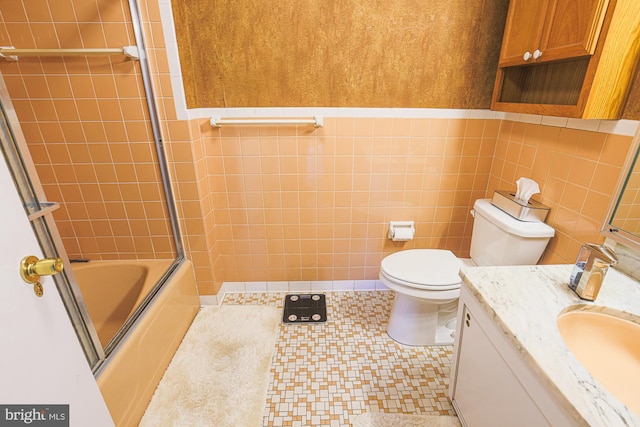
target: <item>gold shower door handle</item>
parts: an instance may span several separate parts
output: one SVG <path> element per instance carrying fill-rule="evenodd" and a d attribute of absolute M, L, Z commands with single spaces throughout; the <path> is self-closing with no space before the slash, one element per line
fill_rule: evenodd
<path fill-rule="evenodd" d="M 43 294 L 43 288 L 40 282 L 40 276 L 53 275 L 63 271 L 63 261 L 59 258 L 45 258 L 41 260 L 34 256 L 26 256 L 21 260 L 20 267 L 20 274 L 22 278 L 26 283 L 33 284 L 34 292 L 40 298 Z"/>

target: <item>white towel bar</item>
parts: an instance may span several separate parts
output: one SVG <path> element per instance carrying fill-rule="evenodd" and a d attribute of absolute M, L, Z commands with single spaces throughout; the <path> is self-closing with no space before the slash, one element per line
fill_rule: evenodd
<path fill-rule="evenodd" d="M 17 61 L 19 56 L 86 56 L 109 55 L 123 55 L 135 60 L 139 59 L 139 54 L 137 46 L 125 46 L 121 48 L 89 48 L 85 49 L 81 48 L 49 49 L 17 49 L 12 46 L 2 46 L 0 49 L 0 57 L 10 61 Z"/>
<path fill-rule="evenodd" d="M 312 125 L 315 127 L 323 127 L 323 117 L 314 117 L 310 119 L 298 119 L 284 118 L 280 119 L 258 118 L 234 119 L 230 118 L 225 118 L 211 117 L 210 122 L 211 126 L 218 128 L 224 125 Z"/>

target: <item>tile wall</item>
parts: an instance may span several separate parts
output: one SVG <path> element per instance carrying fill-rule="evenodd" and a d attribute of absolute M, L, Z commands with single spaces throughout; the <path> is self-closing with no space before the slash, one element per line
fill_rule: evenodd
<path fill-rule="evenodd" d="M 612 196 L 615 190 L 632 143 L 633 137 L 605 133 L 509 121 L 503 121 L 497 139 L 495 156 L 488 187 L 489 192 L 498 189 L 515 190 L 514 182 L 521 176 L 530 177 L 540 184 L 541 192 L 537 199 L 551 208 L 546 222 L 556 229 L 556 236 L 550 241 L 542 263 L 573 263 L 581 245 L 587 242 L 601 243 L 605 240 L 598 232 L 607 214 Z"/>
<path fill-rule="evenodd" d="M 632 142 L 632 137 L 582 130 L 504 120 L 444 119 L 378 119 L 339 118 L 326 120 L 324 129 L 297 134 L 288 129 L 244 128 L 207 132 L 203 136 L 214 209 L 216 234 L 221 248 L 222 276 L 225 281 L 373 280 L 377 278 L 381 258 L 394 251 L 416 247 L 449 249 L 461 257 L 468 257 L 472 222 L 469 212 L 475 199 L 489 196 L 497 189 L 515 191 L 517 178 L 526 177 L 537 180 L 543 192 L 535 198 L 551 207 L 548 223 L 557 230 L 543 259 L 543 263 L 572 263 L 580 245 L 586 241 L 602 242 L 603 238 L 598 234 Z M 386 238 L 389 220 L 416 220 L 416 240 L 404 243 L 393 243 Z"/>
<path fill-rule="evenodd" d="M 543 190 L 540 200 L 553 208 L 548 221 L 557 231 L 543 262 L 572 262 L 582 241 L 602 241 L 597 233 L 633 138 L 599 132 L 495 119 L 424 119 L 325 117 L 324 128 L 259 127 L 211 128 L 206 119 L 177 120 L 159 4 L 154 0 L 140 2 L 155 94 L 185 251 L 193 263 L 201 295 L 217 294 L 223 281 L 244 281 L 375 280 L 380 261 L 387 253 L 413 247 L 447 248 L 462 257 L 468 256 L 472 223 L 469 213 L 475 198 L 487 197 L 496 189 L 515 189 L 515 180 L 523 175 L 537 180 Z M 155 161 L 137 62 L 115 58 L 42 58 L 0 63 L 1 69 L 49 199 L 64 202 L 57 218 L 70 255 L 105 258 L 160 257 L 173 252 L 157 172 L 151 165 Z M 117 47 L 134 43 L 126 2 L 61 0 L 54 7 L 46 0 L 0 2 L 0 42 L 18 47 Z M 394 243 L 385 238 L 389 220 L 415 220 L 417 235 L 412 242 Z"/>
<path fill-rule="evenodd" d="M 376 279 L 381 258 L 394 251 L 416 247 L 447 248 L 460 256 L 468 256 L 472 220 L 469 211 L 473 201 L 485 194 L 500 122 L 494 120 L 325 118 L 324 128 L 300 127 L 208 129 L 203 135 L 215 222 L 215 234 L 220 242 L 224 281 L 266 281 Z M 408 242 L 392 242 L 386 238 L 390 220 L 414 220 L 417 238 Z"/>
<path fill-rule="evenodd" d="M 640 168 L 636 161 L 636 164 L 625 186 L 624 195 L 620 201 L 615 214 L 616 220 L 615 225 L 625 230 L 636 234 L 640 234 L 640 204 L 637 202 L 640 201 Z"/>
<path fill-rule="evenodd" d="M 139 62 L 130 60 L 123 56 L 67 57 L 22 57 L 16 62 L 0 61 L 1 70 L 48 201 L 61 201 L 61 208 L 54 213 L 69 258 L 103 259 L 174 258 L 176 253 L 168 216 L 140 72 Z M 54 3 L 45 1 L 8 1 L 1 4 L 0 45 L 21 48 L 94 48 L 119 47 L 136 44 L 128 8 L 126 2 L 61 0 Z"/>

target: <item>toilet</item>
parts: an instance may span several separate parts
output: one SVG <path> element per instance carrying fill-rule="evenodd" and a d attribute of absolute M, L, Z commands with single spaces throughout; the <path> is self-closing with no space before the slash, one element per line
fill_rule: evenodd
<path fill-rule="evenodd" d="M 491 266 L 496 265 L 533 265 L 537 263 L 554 232 L 553 228 L 542 222 L 523 222 L 512 217 L 491 204 L 491 199 L 480 199 L 475 202 L 472 212 L 474 219 L 471 244 L 471 260 L 458 259 L 451 251 L 436 249 L 411 249 L 394 253 L 382 259 L 379 280 L 396 294 L 388 323 L 387 332 L 390 337 L 401 344 L 416 346 L 445 345 L 453 343 L 457 308 L 461 282 L 459 271 L 463 265 Z"/>

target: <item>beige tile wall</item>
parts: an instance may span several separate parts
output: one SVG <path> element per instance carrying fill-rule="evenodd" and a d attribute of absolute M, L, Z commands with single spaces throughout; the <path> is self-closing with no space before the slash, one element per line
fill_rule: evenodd
<path fill-rule="evenodd" d="M 173 258 L 176 254 L 153 141 L 138 62 L 121 57 L 98 57 L 22 57 L 16 62 L 0 61 L 0 67 L 48 200 L 61 202 L 61 208 L 54 214 L 69 258 L 106 259 Z M 90 48 L 119 47 L 136 44 L 126 1 L 78 1 L 62 0 L 57 2 L 37 1 L 10 1 L 1 3 L 0 45 L 21 48 Z"/>
<path fill-rule="evenodd" d="M 158 173 L 154 166 L 156 159 L 138 62 L 117 57 L 22 58 L 17 62 L 0 61 L 0 69 L 6 82 L 48 199 L 61 202 L 63 208 L 56 213 L 56 219 L 70 258 L 111 259 L 174 257 L 176 253 Z M 212 225 L 205 226 L 205 220 L 212 222 L 202 207 L 208 193 L 198 129 L 192 129 L 192 123 L 176 120 L 158 1 L 141 1 L 140 5 L 156 103 L 161 121 L 162 133 L 186 255 L 193 260 L 200 289 L 211 294 L 214 289 L 214 261 Z M 23 48 L 62 48 L 117 47 L 136 44 L 126 1 L 94 0 L 61 0 L 54 3 L 49 1 L 9 1 L 0 3 L 0 44 Z"/>
<path fill-rule="evenodd" d="M 635 165 L 624 187 L 623 195 L 616 209 L 615 215 L 616 221 L 612 224 L 628 232 L 640 235 L 640 168 L 636 159 Z"/>
<path fill-rule="evenodd" d="M 324 128 L 252 127 L 212 129 L 206 120 L 177 121 L 157 1 L 141 1 L 155 96 L 185 250 L 193 262 L 201 294 L 216 294 L 223 281 L 376 279 L 380 260 L 389 252 L 412 247 L 449 248 L 460 257 L 468 256 L 472 222 L 469 211 L 476 197 L 488 197 L 494 189 L 513 189 L 519 176 L 535 178 L 543 189 L 540 200 L 553 208 L 548 222 L 558 230 L 543 262 L 572 262 L 579 244 L 602 239 L 596 235 L 632 140 L 628 137 L 495 120 L 326 118 Z M 98 58 L 26 59 L 0 65 L 49 198 L 64 201 L 58 220 L 70 252 L 98 257 L 155 256 L 173 252 L 156 174 L 150 166 L 155 160 L 137 63 L 126 60 Z M 57 2 L 31 1 L 0 2 L 0 42 L 21 47 L 109 47 L 134 44 L 126 2 L 66 0 Z M 385 237 L 389 220 L 416 220 L 417 239 L 406 243 L 392 243 Z"/>
<path fill-rule="evenodd" d="M 499 121 L 453 119 L 367 119 L 340 118 L 326 120 L 323 128 L 297 127 L 255 128 L 249 127 L 210 129 L 203 135 L 215 218 L 215 231 L 221 250 L 223 276 L 225 281 L 306 280 L 376 279 L 381 258 L 394 251 L 416 247 L 446 248 L 461 256 L 468 256 L 471 219 L 469 212 L 473 200 L 485 194 L 499 125 Z M 407 243 L 392 242 L 386 238 L 390 220 L 413 220 L 416 224 L 416 239 Z"/>
<path fill-rule="evenodd" d="M 607 213 L 611 199 L 632 143 L 632 137 L 508 121 L 503 121 L 497 140 L 495 157 L 488 186 L 488 194 L 496 189 L 515 190 L 515 182 L 520 176 L 530 177 L 540 184 L 541 195 L 533 197 L 552 208 L 546 222 L 556 229 L 556 236 L 552 239 L 543 259 L 543 263 L 573 263 L 581 244 L 588 242 L 601 242 L 605 239 L 598 234 Z"/>

